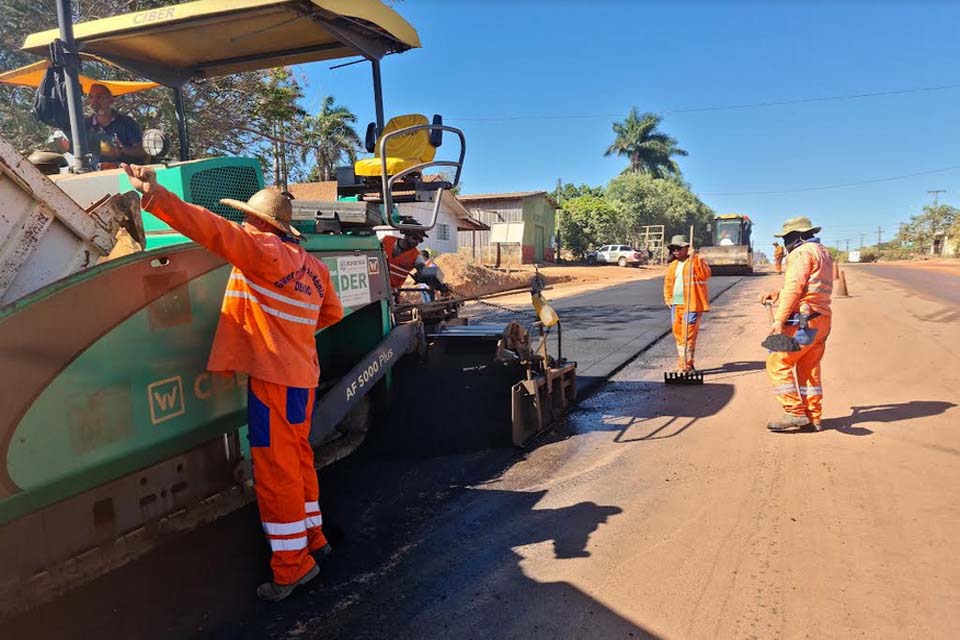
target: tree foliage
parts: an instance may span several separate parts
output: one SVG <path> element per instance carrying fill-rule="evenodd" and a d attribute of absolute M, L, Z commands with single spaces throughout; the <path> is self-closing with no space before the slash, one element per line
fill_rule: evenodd
<path fill-rule="evenodd" d="M 687 152 L 677 146 L 677 141 L 672 137 L 657 130 L 662 121 L 662 117 L 652 113 L 639 114 L 635 106 L 624 121 L 612 123 L 613 130 L 616 135 L 614 141 L 605 152 L 606 156 L 615 155 L 628 157 L 629 165 L 625 172 L 649 175 L 656 178 L 682 175 L 679 166 L 673 158 L 677 156 L 687 156 Z"/>
<path fill-rule="evenodd" d="M 356 161 L 357 153 L 361 148 L 361 140 L 353 126 L 357 119 L 356 115 L 344 106 L 336 104 L 333 96 L 325 96 L 322 100 L 319 112 L 314 116 L 308 116 L 303 122 L 303 145 L 300 156 L 304 162 L 312 155 L 314 162 L 310 180 L 330 181 L 335 179 L 335 169 L 345 159 L 352 164 Z"/>
<path fill-rule="evenodd" d="M 223 155 L 257 157 L 266 170 L 273 166 L 273 181 L 282 182 L 288 173 L 294 179 L 306 178 L 310 169 L 308 161 L 323 162 L 316 152 L 324 146 L 320 133 L 300 105 L 304 86 L 288 68 L 195 80 L 183 88 L 193 158 Z M 55 0 L 5 0 L 0 15 L 0 70 L 6 71 L 39 60 L 35 56 L 18 51 L 27 34 L 57 27 Z M 34 89 L 0 85 L 0 135 L 24 152 L 44 146 L 52 129 L 32 119 L 30 112 L 34 95 Z M 117 109 L 132 116 L 144 128 L 159 128 L 172 136 L 174 149 L 180 146 L 172 92 L 164 87 L 119 97 L 116 103 Z M 84 21 L 175 4 L 175 0 L 82 0 L 77 21 Z M 84 61 L 82 73 L 96 78 L 141 79 L 115 67 Z M 332 109 L 346 111 L 337 117 L 353 116 L 341 106 L 331 105 Z"/>
<path fill-rule="evenodd" d="M 688 234 L 690 225 L 694 226 L 698 244 L 702 245 L 708 238 L 707 225 L 714 212 L 686 187 L 672 180 L 658 179 L 649 175 L 627 173 L 614 178 L 607 187 L 607 197 L 618 209 L 623 219 L 624 230 L 630 239 L 639 239 L 643 225 L 664 225 L 667 239 L 674 234 Z"/>
<path fill-rule="evenodd" d="M 595 247 L 605 243 L 618 242 L 622 231 L 623 221 L 619 211 L 615 206 L 601 195 L 584 194 L 565 201 L 559 218 L 560 224 L 560 232 L 564 248 L 572 252 L 574 256 L 579 257 L 591 246 Z"/>
<path fill-rule="evenodd" d="M 897 240 L 914 253 L 924 254 L 931 252 L 938 243 L 942 252 L 942 243 L 949 238 L 955 242 L 960 228 L 960 209 L 947 205 L 925 206 L 922 213 L 911 217 L 909 222 L 903 225 L 897 235 Z"/>

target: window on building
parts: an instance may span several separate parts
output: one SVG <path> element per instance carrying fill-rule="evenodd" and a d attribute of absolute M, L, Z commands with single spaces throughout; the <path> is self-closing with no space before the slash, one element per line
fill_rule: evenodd
<path fill-rule="evenodd" d="M 440 240 L 447 241 L 450 239 L 449 226 L 448 224 L 440 223 L 437 226 L 437 239 Z"/>

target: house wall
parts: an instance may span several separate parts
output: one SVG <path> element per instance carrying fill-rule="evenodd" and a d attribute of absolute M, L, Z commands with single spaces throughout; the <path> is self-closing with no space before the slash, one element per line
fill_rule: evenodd
<path fill-rule="evenodd" d="M 429 233 L 428 237 L 419 248 L 429 250 L 432 255 L 438 255 L 442 253 L 457 253 L 458 245 L 457 218 L 442 201 L 437 224 Z M 401 214 L 413 217 L 421 224 L 430 224 L 434 204 L 427 202 L 414 202 L 412 203 L 399 203 L 397 206 Z"/>
<path fill-rule="evenodd" d="M 553 261 L 554 257 L 555 231 L 555 210 L 544 194 L 526 197 L 523 204 L 523 218 L 525 222 L 523 248 L 523 263 L 535 262 Z"/>
<path fill-rule="evenodd" d="M 470 211 L 473 216 L 489 226 L 497 222 L 524 221 L 524 236 L 521 251 L 523 263 L 550 261 L 554 260 L 555 228 L 555 211 L 545 195 L 540 195 L 519 198 L 478 202 L 463 201 L 464 206 Z M 492 262 L 496 253 L 490 242 L 491 231 L 476 232 L 476 250 L 473 249 L 474 232 L 460 231 L 460 245 L 462 253 L 470 253 L 473 257 L 486 263 Z M 501 260 L 507 259 L 501 254 Z"/>

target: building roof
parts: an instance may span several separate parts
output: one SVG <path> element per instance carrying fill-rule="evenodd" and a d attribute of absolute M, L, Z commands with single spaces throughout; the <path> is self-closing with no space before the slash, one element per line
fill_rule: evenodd
<path fill-rule="evenodd" d="M 555 208 L 560 208 L 551 195 L 547 191 L 542 190 L 538 191 L 515 192 L 461 195 L 457 198 L 469 205 L 485 202 L 505 200 L 520 200 L 535 196 L 543 195 Z"/>

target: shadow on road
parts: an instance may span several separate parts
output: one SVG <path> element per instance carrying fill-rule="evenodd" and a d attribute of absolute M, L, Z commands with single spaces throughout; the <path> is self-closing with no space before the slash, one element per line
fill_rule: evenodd
<path fill-rule="evenodd" d="M 441 525 L 409 540 L 414 548 L 370 590 L 358 584 L 358 592 L 365 591 L 363 599 L 342 612 L 312 608 L 310 618 L 302 621 L 303 639 L 350 638 L 585 638 L 652 638 L 656 637 L 565 580 L 536 580 L 536 574 L 565 574 L 564 563 L 591 557 L 587 541 L 600 526 L 622 511 L 619 507 L 585 502 L 557 508 L 535 508 L 548 492 L 471 489 L 439 516 Z M 531 546 L 551 542 L 551 552 Z M 569 574 L 582 573 L 574 568 Z"/>
<path fill-rule="evenodd" d="M 853 406 L 849 416 L 837 418 L 828 418 L 823 421 L 823 431 L 832 430 L 848 435 L 859 436 L 871 435 L 874 431 L 868 428 L 855 426 L 860 423 L 871 422 L 892 423 L 933 416 L 941 414 L 959 405 L 951 402 L 941 401 L 925 401 L 913 400 L 905 403 Z M 792 434 L 819 433 L 811 428 L 797 430 L 785 431 L 779 433 Z"/>
<path fill-rule="evenodd" d="M 904 403 L 857 406 L 851 407 L 851 414 L 846 417 L 823 420 L 825 428 L 832 429 L 852 435 L 867 435 L 873 432 L 869 429 L 853 426 L 859 423 L 868 422 L 875 422 L 890 423 L 932 416 L 941 414 L 958 405 L 951 402 L 914 400 Z"/>

